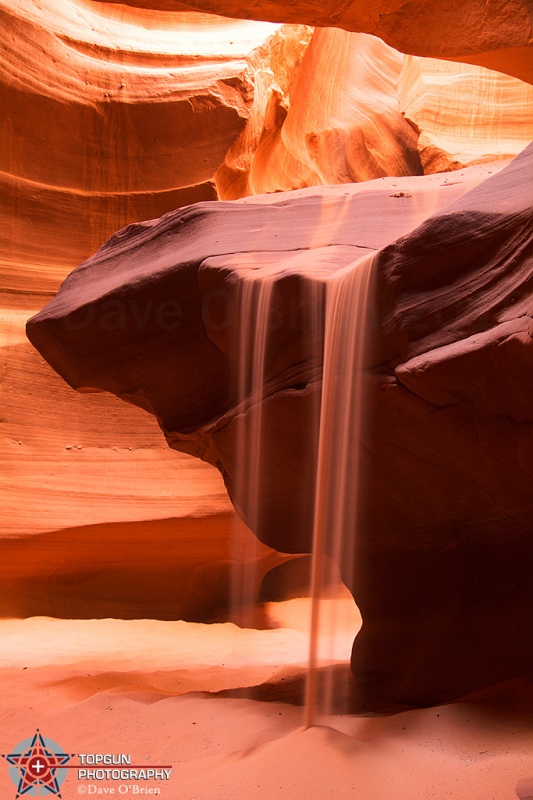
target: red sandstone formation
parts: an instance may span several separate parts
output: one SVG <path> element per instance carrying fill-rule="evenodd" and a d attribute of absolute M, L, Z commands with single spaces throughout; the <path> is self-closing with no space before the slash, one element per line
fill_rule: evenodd
<path fill-rule="evenodd" d="M 377 318 L 383 334 L 376 337 L 375 362 L 390 367 L 369 374 L 368 404 L 372 407 L 372 421 L 362 439 L 363 495 L 367 497 L 362 524 L 369 547 L 362 546 L 354 580 L 369 603 L 360 605 L 364 619 L 374 619 L 377 627 L 365 626 L 353 654 L 353 667 L 367 698 L 377 697 L 379 706 L 400 701 L 416 704 L 444 700 L 510 677 L 531 675 L 532 651 L 525 634 L 532 624 L 531 548 L 530 533 L 533 516 L 531 487 L 533 407 L 531 403 L 533 254 L 531 170 L 533 150 L 531 146 L 509 166 L 408 236 L 382 251 L 377 280 Z M 372 569 L 379 563 L 375 582 L 370 577 Z M 395 609 L 389 618 L 383 609 Z"/>
<path fill-rule="evenodd" d="M 530 109 L 533 104 L 533 90 L 528 84 L 492 70 L 435 59 L 404 56 L 375 37 L 332 28 L 316 29 L 307 48 L 307 36 L 299 43 L 289 25 L 276 34 L 283 48 L 270 48 L 269 63 L 275 75 L 256 69 L 254 102 L 246 129 L 227 153 L 224 164 L 215 175 L 220 199 L 234 199 L 248 195 L 291 190 L 312 185 L 356 182 L 386 175 L 398 176 L 452 170 L 482 162 L 508 158 L 519 153 L 533 137 Z M 292 34 L 281 38 L 287 28 Z"/>
<path fill-rule="evenodd" d="M 313 428 L 320 389 L 320 336 L 310 339 L 310 315 L 320 313 L 320 288 L 334 270 L 357 262 L 363 254 L 379 249 L 372 347 L 366 377 L 371 415 L 363 430 L 363 488 L 355 565 L 342 564 L 344 579 L 353 590 L 364 620 L 352 661 L 363 709 L 383 710 L 394 706 L 436 703 L 511 677 L 530 675 L 532 659 L 528 636 L 532 621 L 531 554 L 526 532 L 532 521 L 530 432 L 533 412 L 527 388 L 531 366 L 531 200 L 528 182 L 533 156 L 531 147 L 502 171 L 463 196 L 464 190 L 482 180 L 479 167 L 455 174 L 453 183 L 437 175 L 384 181 L 247 200 L 236 204 L 200 204 L 118 232 L 99 252 L 68 277 L 56 298 L 28 323 L 28 336 L 54 368 L 77 390 L 107 390 L 155 414 L 171 446 L 199 456 L 220 468 L 233 501 L 258 535 L 269 545 L 289 552 L 309 551 L 315 455 Z M 235 405 L 235 335 L 238 328 L 239 284 L 248 274 L 275 275 L 273 343 L 265 361 L 264 444 L 259 509 L 248 508 L 236 482 L 235 442 L 249 423 L 256 399 L 251 395 Z"/>
<path fill-rule="evenodd" d="M 125 224 L 193 202 L 216 198 L 212 180 L 227 151 L 246 126 L 253 93 L 253 70 L 248 59 L 276 30 L 276 25 L 233 21 L 195 14 L 170 16 L 167 20 L 147 12 L 136 20 L 99 14 L 99 6 L 79 6 L 66 0 L 36 5 L 17 0 L 4 8 L 5 44 L 1 58 L 4 117 L 2 139 L 1 185 L 6 221 L 2 236 L 9 259 L 41 264 L 68 262 L 70 266 L 96 249 L 113 231 Z M 49 243 L 53 235 L 53 256 Z M 8 204 L 14 196 L 18 203 Z"/>
<path fill-rule="evenodd" d="M 437 59 L 405 57 L 398 87 L 398 98 L 402 113 L 420 134 L 417 144 L 424 173 L 443 172 L 474 164 L 517 155 L 533 138 L 533 118 L 529 110 L 533 107 L 533 88 L 529 85 L 500 73 L 480 67 L 452 63 Z"/>
<path fill-rule="evenodd" d="M 417 149 L 417 134 L 401 115 L 397 95 L 397 85 L 403 65 L 403 56 L 376 38 L 329 28 L 315 31 L 299 65 L 282 93 L 272 94 L 261 128 L 261 137 L 252 143 L 244 137 L 232 147 L 216 177 L 219 196 L 223 199 L 233 199 L 246 195 L 289 190 L 312 185 L 356 182 L 382 176 L 418 174 L 422 172 Z M 244 181 L 243 166 L 249 171 Z M 259 128 L 252 111 L 252 122 Z"/>
<path fill-rule="evenodd" d="M 0 239 L 2 379 L 2 488 L 5 515 L 0 542 L 0 598 L 2 615 L 172 617 L 198 614 L 186 590 L 192 572 L 200 565 L 231 561 L 234 515 L 218 473 L 206 465 L 168 450 L 155 422 L 146 415 L 109 397 L 74 398 L 25 340 L 24 321 L 54 295 L 64 277 L 118 229 L 135 220 L 157 216 L 188 203 L 215 198 L 214 176 L 228 149 L 245 128 L 250 112 L 254 54 L 265 51 L 278 26 L 229 20 L 195 14 L 161 16 L 153 12 L 133 13 L 99 4 L 49 0 L 38 2 L 0 2 L 2 33 L 0 93 Z M 212 606 L 224 603 L 222 587 Z M 210 611 L 205 597 L 200 605 L 206 614 Z"/>
<path fill-rule="evenodd" d="M 299 153 L 291 155 L 280 140 L 280 129 L 294 98 L 293 85 L 295 77 L 301 69 L 310 72 L 302 62 L 312 34 L 312 27 L 287 25 L 279 29 L 274 37 L 255 53 L 252 62 L 254 73 L 253 102 L 251 106 L 249 120 L 243 132 L 229 149 L 224 161 L 214 176 L 219 199 L 234 199 L 264 191 L 281 191 L 321 182 L 314 170 L 309 170 L 303 162 Z M 313 71 L 310 76 L 313 80 L 316 76 Z"/>
<path fill-rule="evenodd" d="M 533 83 L 532 26 L 532 6 L 528 0 L 497 0 L 491 3 L 480 0 L 436 2 L 429 0 L 416 0 L 406 3 L 401 0 L 357 0 L 339 5 L 335 0 L 318 4 L 310 0 L 298 0 L 288 3 L 283 0 L 270 0 L 255 5 L 235 0 L 192 0 L 182 3 L 177 0 L 127 0 L 128 4 L 135 7 L 168 10 L 196 9 L 237 18 L 270 20 L 306 24 L 324 27 L 335 26 L 347 30 L 372 34 L 404 53 L 463 61 L 503 72 Z M 114 4 L 120 0 L 105 0 Z"/>
<path fill-rule="evenodd" d="M 231 21 L 190 11 L 196 0 L 178 15 L 85 0 L 0 2 L 3 29 L 0 203 L 4 432 L 1 442 L 6 521 L 0 541 L 0 596 L 4 615 L 141 616 L 207 618 L 227 604 L 235 554 L 229 543 L 236 523 L 217 471 L 205 464 L 167 449 L 151 417 L 108 396 L 74 396 L 25 342 L 23 324 L 55 291 L 68 272 L 119 228 L 216 195 L 231 198 L 258 192 L 420 171 L 417 148 L 427 172 L 514 154 L 526 140 L 530 94 L 518 83 L 490 77 L 481 109 L 474 93 L 465 102 L 476 124 L 490 125 L 500 145 L 470 143 L 472 126 L 447 108 L 458 96 L 438 92 L 427 76 L 458 75 L 455 66 L 409 58 L 403 68 L 403 112 L 423 132 L 419 140 L 400 115 L 394 89 L 403 57 L 378 40 L 334 29 L 316 30 L 309 48 L 310 28 Z M 98 372 L 115 335 L 125 333 L 126 352 L 137 341 L 139 359 L 116 391 L 162 417 L 171 443 L 221 466 L 233 498 L 263 537 L 281 549 L 309 550 L 309 504 L 299 485 L 312 481 L 314 450 L 304 425 L 313 425 L 317 396 L 316 343 L 280 334 L 268 369 L 283 401 L 267 404 L 267 423 L 292 441 L 297 468 L 283 484 L 286 451 L 268 453 L 277 470 L 264 476 L 265 503 L 256 517 L 244 504 L 234 483 L 234 432 L 248 418 L 234 415 L 232 328 L 224 329 L 229 299 L 253 258 L 238 252 L 246 237 L 258 270 L 288 270 L 277 295 L 304 332 L 308 301 L 302 290 L 310 245 L 322 277 L 366 248 L 379 248 L 415 227 L 427 213 L 463 190 L 459 174 L 452 181 L 388 182 L 379 200 L 375 185 L 321 190 L 322 201 L 304 193 L 301 206 L 279 208 L 286 228 L 257 236 L 255 211 L 185 211 L 184 231 L 197 228 L 197 214 L 225 229 L 226 217 L 249 220 L 251 228 L 224 252 L 212 240 L 199 270 L 201 295 L 195 282 L 197 260 L 187 279 L 190 305 L 178 307 L 164 290 L 156 304 L 138 292 L 106 298 L 103 316 L 86 308 L 71 344 L 87 325 L 103 325 L 95 364 Z M 262 5 L 260 13 L 274 20 L 332 25 L 375 33 L 404 51 L 482 63 L 522 77 L 530 76 L 527 18 L 520 2 L 409 6 L 409 17 L 394 4 L 346 8 Z M 396 406 L 417 395 L 432 408 L 464 403 L 472 386 L 457 375 L 474 375 L 488 440 L 494 431 L 493 416 L 529 418 L 528 398 L 502 385 L 485 390 L 485 371 L 509 369 L 508 381 L 515 386 L 514 369 L 497 359 L 512 349 L 511 364 L 528 369 L 525 329 L 502 326 L 493 347 L 491 333 L 458 348 L 453 341 L 429 361 L 425 351 L 398 367 L 396 392 L 379 392 L 375 407 L 389 430 L 402 430 L 410 443 L 423 425 L 415 411 L 396 427 Z M 407 670 L 414 637 L 386 643 L 366 627 L 355 657 L 356 672 L 367 656 L 379 673 L 364 702 L 424 701 L 434 696 L 432 663 L 417 697 L 408 697 L 403 684 L 383 678 L 397 654 Z M 440 558 L 428 580 L 446 596 L 447 571 L 454 572 L 458 558 L 466 558 L 462 586 L 473 571 L 482 588 L 501 553 L 496 542 L 480 567 L 474 563 L 479 554 L 449 549 L 451 564 Z M 391 628 L 383 609 L 396 605 L 411 620 L 401 582 L 379 596 L 358 577 L 367 617 Z M 395 455 L 406 443 L 383 441 L 378 427 L 367 435 L 379 450 L 378 467 L 367 466 L 371 487 L 394 484 Z M 461 501 L 485 519 L 491 516 L 486 504 L 501 463 L 490 454 L 477 496 L 473 490 Z M 527 436 L 501 430 L 496 451 L 514 465 L 513 445 L 527 464 Z M 190 311 L 185 371 L 178 358 L 166 374 L 169 339 L 182 332 Z M 254 582 L 282 559 L 245 533 L 259 563 Z M 357 212 L 360 227 L 334 248 L 333 230 Z M 501 615 L 518 605 L 522 590 L 518 575 L 514 593 L 504 584 Z M 283 231 L 299 227 L 302 253 L 280 251 L 287 243 Z M 394 503 L 376 510 L 381 528 L 395 529 Z M 445 434 L 432 429 L 422 404 L 420 413 L 431 440 L 445 445 Z M 457 624 L 441 638 L 459 650 L 461 630 Z M 494 100 L 501 91 L 512 108 L 499 118 Z M 145 0 L 150 8 L 180 9 L 172 0 Z M 221 13 L 248 16 L 254 10 L 220 5 Z M 457 686 L 477 684 L 457 665 Z M 521 552 L 519 542 L 509 548 L 510 571 Z M 517 493 L 516 508 L 521 510 L 523 484 L 502 488 Z M 164 328 L 163 340 L 145 341 L 154 327 Z M 412 468 L 417 480 L 429 479 L 429 470 Z M 389 558 L 384 549 L 375 557 L 376 570 Z M 491 679 L 514 667 L 495 664 Z M 510 512 L 497 493 L 489 503 Z M 411 555 L 390 550 L 399 565 Z M 424 584 L 413 597 L 438 591 Z M 277 208 L 280 197 L 257 200 Z M 151 388 L 139 388 L 139 373 Z M 205 317 L 197 318 L 199 296 Z M 416 456 L 425 465 L 432 453 Z"/>

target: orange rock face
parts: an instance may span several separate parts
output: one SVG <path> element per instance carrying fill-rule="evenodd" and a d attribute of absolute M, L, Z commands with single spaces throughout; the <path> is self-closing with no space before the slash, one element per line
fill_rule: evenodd
<path fill-rule="evenodd" d="M 453 63 L 441 60 L 408 56 L 404 61 L 398 88 L 399 103 L 402 113 L 420 133 L 417 144 L 424 172 L 443 172 L 482 162 L 508 158 L 517 154 L 526 147 L 533 138 L 533 117 L 527 110 L 533 108 L 533 88 L 528 84 L 497 72 L 480 67 Z"/>
<path fill-rule="evenodd" d="M 401 0 L 354 0 L 341 6 L 332 0 L 318 4 L 310 0 L 299 0 L 290 4 L 281 0 L 267 0 L 258 7 L 235 0 L 188 0 L 186 7 L 245 19 L 265 19 L 326 27 L 334 25 L 349 31 L 370 33 L 381 38 L 390 45 L 403 53 L 465 61 L 504 72 L 529 82 L 533 82 L 533 53 L 531 47 L 532 6 L 523 0 L 498 0 L 490 4 L 482 0 L 473 0 L 466 3 L 459 0 L 437 4 L 427 0 L 415 0 L 407 4 Z M 129 5 L 143 8 L 180 9 L 185 7 L 177 0 L 128 0 Z M 119 0 L 106 0 L 114 4 Z"/>
<path fill-rule="evenodd" d="M 301 316 L 297 286 L 311 263 L 322 278 L 360 254 L 383 248 L 462 193 L 461 175 L 453 183 L 426 174 L 506 158 L 522 149 L 532 132 L 528 122 L 532 91 L 514 80 L 452 63 L 455 58 L 531 79 L 528 17 L 519 1 L 435 3 L 357 2 L 343 8 L 297 1 L 287 8 L 273 0 L 256 9 L 216 0 L 192 0 L 186 8 L 173 0 L 133 0 L 127 5 L 89 0 L 0 0 L 4 46 L 0 55 L 0 331 L 3 361 L 4 433 L 0 442 L 5 510 L 8 512 L 0 541 L 0 598 L 4 615 L 104 616 L 208 619 L 228 605 L 237 560 L 255 564 L 254 592 L 265 574 L 286 559 L 269 549 L 309 550 L 309 492 L 300 493 L 316 457 L 304 435 L 293 447 L 296 467 L 285 482 L 278 482 L 287 460 L 287 442 L 302 423 L 313 424 L 318 383 L 293 359 L 299 381 L 267 409 L 267 425 L 285 432 L 264 483 L 266 513 L 248 509 L 236 481 L 233 431 L 246 424 L 248 409 L 234 407 L 235 350 L 202 315 L 202 304 L 223 282 L 235 287 L 252 264 L 255 270 L 285 270 L 293 278 L 290 319 Z M 525 425 L 531 417 L 528 398 L 518 392 L 508 396 L 514 365 L 529 370 L 529 333 L 511 298 L 498 330 L 439 343 L 440 353 L 426 357 L 427 349 L 392 352 L 394 388 L 380 382 L 378 407 L 386 430 L 400 431 L 391 449 L 404 452 L 403 433 L 418 442 L 413 472 L 422 486 L 432 454 L 417 439 L 422 425 L 445 451 L 448 437 L 475 471 L 468 452 L 460 449 L 463 418 L 440 409 L 472 402 L 485 415 L 487 437 L 496 416 L 503 457 L 480 475 L 465 502 L 472 514 L 482 515 L 499 469 L 519 477 L 519 487 L 499 487 L 489 513 L 527 511 L 529 440 L 523 432 L 511 438 L 513 424 Z M 116 231 L 120 232 L 69 280 L 53 308 L 57 310 L 74 285 L 75 324 L 42 351 L 76 389 L 109 389 L 140 408 L 126 407 L 110 396 L 74 395 L 24 340 L 24 322 L 53 296 L 62 280 Z M 393 638 L 384 644 L 375 632 L 405 600 L 392 579 L 377 597 L 370 586 L 365 597 L 368 625 L 353 663 L 359 673 L 367 652 L 385 674 L 402 649 Z M 390 500 L 371 507 L 381 531 L 393 530 L 397 496 L 409 497 L 409 485 L 398 492 L 389 468 L 400 469 L 403 460 L 389 457 L 389 442 L 377 439 L 379 469 L 370 472 Z M 321 184 L 315 193 L 286 204 L 275 195 L 245 205 L 206 202 Z M 444 469 L 453 475 L 438 496 L 441 532 L 454 522 L 444 496 L 464 485 L 450 452 Z M 285 374 L 293 354 L 307 357 L 306 344 L 291 338 L 276 350 L 270 366 L 274 380 Z M 260 545 L 247 528 L 239 527 L 240 551 L 231 544 L 237 523 L 216 463 L 238 508 L 268 544 Z M 502 521 L 485 561 L 492 581 L 501 556 Z M 329 185 L 399 175 L 399 183 L 331 189 Z M 392 700 L 410 698 L 401 676 L 394 674 L 386 688 Z M 399 341 L 409 326 L 409 290 L 424 296 L 428 287 L 409 286 L 404 322 L 393 319 Z M 525 589 L 509 598 L 506 587 L 497 614 L 530 599 Z M 403 647 L 417 652 L 408 608 L 403 608 L 406 637 Z M 218 11 L 236 17 L 252 15 L 290 24 L 226 20 L 212 13 Z M 446 569 L 434 563 L 434 586 L 445 596 Z M 383 682 L 371 675 L 369 694 L 384 703 Z M 417 530 L 411 502 L 396 514 Z M 173 270 L 180 268 L 179 307 L 173 304 Z M 435 697 L 430 670 L 418 700 Z M 519 542 L 506 561 L 528 563 Z M 476 676 L 456 671 L 459 685 L 476 686 Z M 96 263 L 100 269 L 97 286 L 83 282 Z M 387 577 L 387 542 L 380 551 L 381 575 Z M 500 381 L 488 386 L 484 375 L 497 367 Z M 430 517 L 434 510 L 419 499 L 415 511 Z M 487 680 L 507 674 L 501 660 Z M 157 422 L 179 453 L 166 449 Z M 432 619 L 422 619 L 417 635 L 421 640 Z M 396 551 L 408 568 L 414 554 Z M 403 52 L 449 59 L 404 58 Z M 468 594 L 468 569 L 458 580 Z M 179 218 L 179 233 L 164 226 Z M 155 302 L 148 290 L 157 275 Z M 468 595 L 474 606 L 484 593 Z"/>
<path fill-rule="evenodd" d="M 1 613 L 5 615 L 132 616 L 172 617 L 198 613 L 186 590 L 191 573 L 200 564 L 231 561 L 234 514 L 217 471 L 188 457 L 170 453 L 155 422 L 145 414 L 106 397 L 73 397 L 24 339 L 24 321 L 58 290 L 59 284 L 77 263 L 99 247 L 114 230 L 138 219 L 151 218 L 188 203 L 216 198 L 213 175 L 247 122 L 251 100 L 249 56 L 276 31 L 277 26 L 184 15 L 131 14 L 108 6 L 53 1 L 37 4 L 18 1 L 1 4 L 4 47 L 1 56 L 0 240 L 2 381 L 2 487 L 5 516 L 0 547 Z M 203 598 L 200 604 L 205 614 L 227 601 L 222 586 L 216 599 Z"/>
<path fill-rule="evenodd" d="M 217 174 L 217 188 L 222 199 L 233 199 L 239 196 L 294 189 L 310 185 L 356 182 L 386 175 L 418 174 L 422 172 L 417 150 L 417 135 L 400 114 L 396 88 L 403 63 L 403 56 L 376 38 L 331 28 L 316 30 L 284 93 L 272 96 L 264 118 L 261 136 L 252 154 L 247 140 L 240 141 L 229 152 L 224 166 Z M 230 179 L 248 155 L 250 165 L 246 183 L 237 185 Z"/>
<path fill-rule="evenodd" d="M 2 106 L 8 110 L 2 128 L 2 198 L 17 197 L 17 204 L 3 212 L 18 229 L 6 226 L 3 238 L 11 259 L 24 259 L 19 249 L 27 247 L 29 262 L 68 261 L 70 265 L 93 251 L 116 229 L 133 220 L 154 216 L 186 203 L 216 198 L 212 177 L 248 120 L 252 86 L 247 56 L 277 30 L 275 25 L 229 21 L 195 15 L 172 15 L 158 26 L 158 16 L 148 13 L 133 22 L 126 17 L 103 16 L 91 7 L 80 7 L 68 1 L 33 6 L 21 1 L 7 4 L 4 14 L 6 44 L 2 57 Z M 54 243 L 52 256 L 49 245 L 50 234 Z"/>
<path fill-rule="evenodd" d="M 215 176 L 220 199 L 235 199 L 243 196 L 297 189 L 305 186 L 357 182 L 387 175 L 398 176 L 447 171 L 479 163 L 509 158 L 520 152 L 533 137 L 533 125 L 529 111 L 533 104 L 533 91 L 530 84 L 485 68 L 435 59 L 405 56 L 375 37 L 332 28 L 316 29 L 308 47 L 305 41 L 297 41 L 289 25 L 290 36 L 284 37 L 285 47 L 277 52 L 270 50 L 270 61 L 275 73 L 281 61 L 287 68 L 278 82 L 269 77 L 265 85 L 262 70 L 256 71 L 256 91 L 250 119 L 244 132 L 228 152 L 224 163 Z"/>

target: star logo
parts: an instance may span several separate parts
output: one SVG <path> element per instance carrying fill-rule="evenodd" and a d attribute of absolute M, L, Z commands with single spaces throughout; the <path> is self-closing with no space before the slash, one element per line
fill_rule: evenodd
<path fill-rule="evenodd" d="M 60 788 L 67 774 L 66 768 L 62 768 L 72 756 L 63 752 L 61 747 L 51 740 L 46 738 L 37 730 L 34 736 L 25 740 L 15 747 L 13 752 L 2 756 L 12 765 L 9 769 L 11 779 L 17 789 L 16 799 L 24 795 L 43 796 L 49 794 L 57 795 L 61 799 Z"/>

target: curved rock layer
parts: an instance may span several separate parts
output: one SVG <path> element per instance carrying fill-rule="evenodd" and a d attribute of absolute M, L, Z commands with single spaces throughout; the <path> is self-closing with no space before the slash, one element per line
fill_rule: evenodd
<path fill-rule="evenodd" d="M 284 48 L 292 55 L 291 68 L 276 84 L 269 78 L 266 93 L 256 72 L 256 95 L 247 129 L 230 149 L 215 178 L 220 199 L 234 199 L 248 195 L 291 190 L 311 185 L 357 182 L 387 175 L 401 176 L 452 170 L 478 163 L 516 156 L 533 138 L 530 109 L 533 105 L 533 90 L 530 85 L 492 70 L 435 59 L 406 57 L 373 36 L 331 28 L 315 30 L 307 49 Z M 281 63 L 271 57 L 270 64 Z"/>
<path fill-rule="evenodd" d="M 206 618 L 228 605 L 229 589 L 198 602 L 191 591 L 192 572 L 201 564 L 226 563 L 236 558 L 231 542 L 237 524 L 220 477 L 214 469 L 192 458 L 169 451 L 157 426 L 143 413 L 106 396 L 74 397 L 28 344 L 12 344 L 2 350 L 2 470 L 1 487 L 4 516 L 0 546 L 0 605 L 2 617 L 39 616 L 146 618 L 196 618 L 201 610 Z M 258 548 L 257 557 L 267 556 L 269 548 Z"/>
<path fill-rule="evenodd" d="M 324 27 L 335 26 L 350 31 L 367 33 L 380 37 L 391 46 L 408 54 L 465 61 L 509 74 L 528 82 L 533 82 L 533 68 L 532 31 L 533 7 L 528 0 L 498 0 L 488 3 L 483 0 L 471 0 L 467 3 L 456 0 L 436 4 L 430 0 L 416 0 L 406 3 L 401 0 L 353 0 L 340 6 L 333 0 L 318 4 L 312 0 L 299 0 L 289 4 L 281 0 L 269 0 L 256 6 L 237 0 L 188 0 L 185 5 L 176 0 L 127 0 L 130 6 L 170 11 L 194 8 L 211 13 L 246 19 L 265 19 Z M 104 0 L 108 3 L 117 3 L 123 0 Z"/>
<path fill-rule="evenodd" d="M 234 174 L 239 172 L 248 143 L 241 140 L 228 153 L 225 164 L 216 175 L 218 192 L 222 199 L 234 199 L 239 196 L 294 189 L 312 185 L 357 182 L 387 175 L 421 174 L 422 170 L 417 150 L 417 135 L 400 113 L 396 89 L 403 63 L 403 56 L 376 38 L 330 28 L 315 31 L 308 47 L 285 92 L 273 96 L 266 110 L 262 133 L 254 152 L 249 154 L 250 167 L 247 183 L 235 185 Z"/>
<path fill-rule="evenodd" d="M 212 180 L 227 151 L 246 125 L 253 87 L 248 57 L 276 31 L 277 25 L 231 21 L 197 14 L 171 15 L 159 23 L 159 15 L 149 14 L 132 21 L 104 16 L 85 5 L 65 0 L 34 5 L 19 1 L 0 5 L 6 37 L 2 57 L 2 107 L 8 110 L 2 121 L 1 188 L 6 205 L 3 238 L 11 260 L 24 260 L 23 244 L 30 239 L 29 262 L 50 263 L 50 235 L 54 254 L 62 253 L 71 262 L 87 256 L 123 224 L 195 201 L 216 198 Z"/>
<path fill-rule="evenodd" d="M 170 454 L 155 423 L 147 415 L 107 398 L 73 398 L 28 344 L 24 332 L 25 320 L 56 292 L 61 281 L 72 268 L 101 245 L 112 232 L 135 220 L 155 217 L 188 203 L 217 198 L 213 177 L 227 150 L 246 126 L 251 100 L 251 55 L 265 49 L 279 26 L 221 19 L 192 13 L 183 15 L 108 13 L 91 4 L 52 0 L 36 3 L 0 2 L 2 37 L 0 92 L 0 252 L 2 377 L 1 480 L 5 516 L 0 543 L 0 615 L 195 617 L 200 606 L 207 615 L 227 603 L 228 592 L 193 602 L 187 588 L 201 552 L 206 564 L 225 563 L 235 557 L 230 544 L 236 522 L 221 479 L 214 469 L 180 454 Z M 163 583 L 158 579 L 164 552 L 173 556 L 181 540 L 180 556 L 166 571 Z M 270 551 L 259 548 L 261 558 Z"/>
<path fill-rule="evenodd" d="M 442 172 L 518 154 L 533 138 L 533 88 L 525 83 L 482 67 L 454 64 L 441 60 L 406 56 L 398 84 L 399 104 L 403 115 L 420 134 L 417 144 L 424 173 Z"/>
<path fill-rule="evenodd" d="M 434 704 L 516 676 L 531 675 L 532 559 L 529 534 L 533 519 L 531 491 L 533 409 L 529 392 L 532 364 L 533 219 L 530 183 L 524 179 L 532 169 L 533 147 L 496 175 L 499 166 L 463 170 L 452 183 L 434 175 L 299 192 L 282 199 L 271 195 L 235 203 L 201 204 L 119 232 L 95 255 L 68 277 L 56 298 L 27 324 L 29 337 L 55 369 L 76 389 L 105 389 L 154 413 L 172 446 L 218 465 L 236 506 L 265 544 L 287 552 L 310 550 L 316 452 L 316 410 L 321 388 L 321 330 L 310 327 L 310 316 L 320 318 L 325 284 L 338 269 L 356 265 L 365 254 L 379 251 L 371 316 L 373 330 L 365 377 L 370 415 L 362 435 L 363 484 L 354 564 L 342 563 L 343 578 L 354 593 L 365 623 L 355 645 L 352 663 L 362 709 L 384 711 L 400 705 Z M 266 350 L 262 406 L 263 430 L 260 507 L 248 506 L 237 480 L 236 442 L 252 423 L 256 394 L 238 400 L 235 383 L 235 332 L 239 327 L 239 284 L 251 277 L 274 276 L 272 346 Z M 142 329 L 133 309 L 143 307 L 147 323 Z M 310 343 L 309 330 L 319 331 Z"/>

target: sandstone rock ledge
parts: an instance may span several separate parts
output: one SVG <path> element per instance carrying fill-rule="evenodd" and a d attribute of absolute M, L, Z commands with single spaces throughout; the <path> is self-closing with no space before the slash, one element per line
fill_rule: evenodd
<path fill-rule="evenodd" d="M 533 606 L 531 528 L 533 521 L 532 355 L 533 221 L 530 182 L 532 146 L 499 172 L 496 166 L 472 168 L 454 174 L 453 183 L 438 175 L 379 180 L 353 186 L 328 187 L 231 203 L 200 204 L 121 231 L 67 278 L 56 298 L 28 323 L 28 336 L 46 359 L 76 390 L 106 390 L 155 414 L 171 446 L 213 462 L 221 471 L 233 501 L 256 534 L 268 545 L 287 552 L 309 551 L 316 453 L 314 428 L 321 387 L 321 334 L 310 340 L 310 316 L 322 313 L 323 288 L 332 272 L 358 262 L 365 253 L 378 252 L 372 320 L 372 345 L 364 375 L 370 412 L 362 434 L 363 483 L 355 562 L 341 567 L 363 615 L 364 626 L 354 645 L 352 665 L 363 709 L 381 711 L 448 700 L 510 678 L 531 675 Z M 265 437 L 258 477 L 261 488 L 259 506 L 248 505 L 237 478 L 236 442 L 253 417 L 257 396 L 239 397 L 236 388 L 235 338 L 239 314 L 239 284 L 253 273 L 260 278 L 273 275 L 276 316 L 272 346 L 266 353 L 262 408 Z"/>

